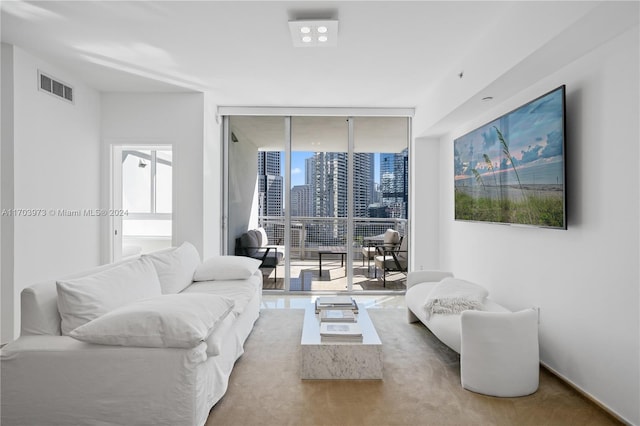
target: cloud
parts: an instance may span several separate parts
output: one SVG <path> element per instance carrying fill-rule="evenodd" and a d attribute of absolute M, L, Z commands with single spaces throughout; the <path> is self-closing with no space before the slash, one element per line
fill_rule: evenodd
<path fill-rule="evenodd" d="M 563 151 L 563 143 L 562 132 L 558 130 L 554 130 L 547 135 L 547 144 L 540 153 L 541 158 L 550 158 L 555 156 L 562 155 Z"/>
<path fill-rule="evenodd" d="M 536 145 L 532 147 L 530 145 L 529 148 L 525 151 L 521 151 L 522 154 L 521 163 L 527 163 L 532 162 L 540 158 L 540 153 L 543 148 L 541 145 Z"/>
<path fill-rule="evenodd" d="M 483 132 L 482 134 L 483 142 L 483 148 L 486 150 L 491 148 L 497 141 L 497 133 L 493 127 L 490 127 L 487 132 Z"/>
<path fill-rule="evenodd" d="M 294 175 L 294 174 L 298 174 L 302 173 L 302 169 L 297 167 L 291 170 L 291 174 Z"/>
<path fill-rule="evenodd" d="M 534 146 L 529 146 L 527 150 L 521 151 L 522 155 L 520 162 L 523 164 L 532 162 L 541 158 L 551 158 L 562 154 L 563 145 L 562 144 L 562 134 L 560 131 L 554 130 L 547 135 L 546 145 L 541 145 L 537 144 Z M 535 139 L 539 141 L 539 138 Z"/>

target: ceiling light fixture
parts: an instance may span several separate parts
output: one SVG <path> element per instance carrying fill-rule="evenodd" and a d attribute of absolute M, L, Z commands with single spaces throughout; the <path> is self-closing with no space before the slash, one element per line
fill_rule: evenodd
<path fill-rule="evenodd" d="M 294 21 L 289 21 L 289 27 L 294 47 L 325 47 L 337 45 L 338 20 L 296 20 Z"/>

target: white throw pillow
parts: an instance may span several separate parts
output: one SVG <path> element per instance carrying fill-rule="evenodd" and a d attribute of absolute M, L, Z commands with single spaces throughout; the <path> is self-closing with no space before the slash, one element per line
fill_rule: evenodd
<path fill-rule="evenodd" d="M 193 281 L 229 280 L 237 280 L 246 279 L 252 276 L 259 268 L 261 264 L 260 260 L 244 256 L 215 256 L 207 260 L 198 266 L 193 277 Z"/>
<path fill-rule="evenodd" d="M 470 310 L 479 309 L 488 295 L 488 291 L 483 287 L 477 284 L 467 281 L 451 277 L 447 277 L 436 284 L 427 297 L 425 304 L 425 308 L 427 311 L 427 318 L 435 314 L 458 314 L 466 310 Z"/>
<path fill-rule="evenodd" d="M 141 258 L 136 260 L 119 264 L 111 268 L 87 276 L 56 282 L 58 308 L 61 318 L 61 331 L 64 336 L 76 328 L 112 310 L 129 303 L 162 294 L 160 284 L 155 268 L 150 261 Z"/>
<path fill-rule="evenodd" d="M 157 271 L 163 294 L 173 294 L 178 293 L 192 283 L 195 270 L 200 263 L 200 256 L 196 248 L 190 242 L 184 242 L 182 245 L 174 249 L 170 249 L 144 255 L 143 257 L 150 259 L 155 267 Z"/>
<path fill-rule="evenodd" d="M 233 300 L 219 295 L 191 293 L 183 294 L 160 295 L 156 297 L 135 302 L 112 311 L 74 330 L 69 334 L 74 338 L 91 343 L 120 346 L 153 347 L 192 348 L 203 342 L 230 313 L 234 305 Z"/>

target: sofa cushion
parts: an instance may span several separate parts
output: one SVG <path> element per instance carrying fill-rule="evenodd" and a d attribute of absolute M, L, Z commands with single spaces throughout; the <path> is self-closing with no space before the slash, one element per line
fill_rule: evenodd
<path fill-rule="evenodd" d="M 230 313 L 234 305 L 234 301 L 216 294 L 179 294 L 163 295 L 139 301 L 123 306 L 79 327 L 71 332 L 70 336 L 80 340 L 92 343 L 121 346 L 192 348 L 205 341 Z"/>
<path fill-rule="evenodd" d="M 156 269 L 162 290 L 162 294 L 173 294 L 178 293 L 192 283 L 195 270 L 200 263 L 200 256 L 196 248 L 190 242 L 184 242 L 181 246 L 148 254 L 143 256 L 151 260 Z"/>
<path fill-rule="evenodd" d="M 278 265 L 283 262 L 284 258 L 284 246 L 269 246 L 271 247 L 263 248 L 259 249 L 256 256 L 263 260 L 261 266 L 266 267 L 274 267 Z"/>
<path fill-rule="evenodd" d="M 61 280 L 56 283 L 58 309 L 61 317 L 61 333 L 66 335 L 76 328 L 103 315 L 112 310 L 129 303 L 161 294 L 160 283 L 155 268 L 149 260 L 141 258 L 134 261 L 119 264 L 111 268 L 75 279 Z"/>
<path fill-rule="evenodd" d="M 254 230 L 250 230 L 242 234 L 241 239 L 241 245 L 244 250 L 248 256 L 257 256 L 258 250 L 261 246 L 260 241 L 260 237 L 258 231 Z"/>
<path fill-rule="evenodd" d="M 268 236 L 265 229 L 261 227 L 260 227 L 255 230 L 257 234 L 258 238 L 259 246 L 261 247 L 265 247 L 269 245 L 269 241 Z"/>
<path fill-rule="evenodd" d="M 232 280 L 237 280 L 246 279 L 252 276 L 259 268 L 261 264 L 260 260 L 249 257 L 241 256 L 215 256 L 208 259 L 197 267 L 192 281 Z"/>
<path fill-rule="evenodd" d="M 246 280 L 222 280 L 195 282 L 184 290 L 181 294 L 194 293 L 206 293 L 220 295 L 234 300 L 235 304 L 232 311 L 236 316 L 240 315 L 245 309 L 247 305 L 256 293 L 261 294 L 263 278 L 261 272 L 257 271 L 256 273 Z"/>
<path fill-rule="evenodd" d="M 384 245 L 387 246 L 392 246 L 398 244 L 400 241 L 400 235 L 398 231 L 391 229 L 387 229 L 384 234 L 383 239 Z"/>
<path fill-rule="evenodd" d="M 33 335 L 61 335 L 61 319 L 57 303 L 57 298 L 56 281 L 35 284 L 22 290 L 21 295 L 21 318 L 20 322 L 21 328 L 20 336 Z"/>

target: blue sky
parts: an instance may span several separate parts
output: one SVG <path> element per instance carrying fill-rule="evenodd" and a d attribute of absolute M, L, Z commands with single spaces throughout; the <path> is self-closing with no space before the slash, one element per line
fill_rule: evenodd
<path fill-rule="evenodd" d="M 486 163 L 485 154 L 497 169 L 508 168 L 502 146 L 499 142 L 498 134 L 495 128 L 499 128 L 508 143 L 510 153 L 519 166 L 538 161 L 546 161 L 562 158 L 564 139 L 563 90 L 559 88 L 467 134 L 460 137 L 454 141 L 455 159 L 457 166 L 456 173 L 462 172 L 460 165 L 468 164 L 465 174 L 470 175 L 473 168 L 482 171 Z"/>

